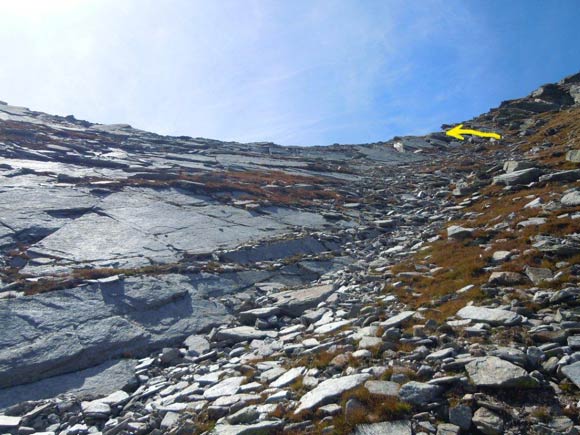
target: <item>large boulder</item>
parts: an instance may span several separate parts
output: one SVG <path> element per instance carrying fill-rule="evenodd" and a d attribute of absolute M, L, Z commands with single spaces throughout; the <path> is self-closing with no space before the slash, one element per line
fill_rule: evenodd
<path fill-rule="evenodd" d="M 399 395 L 400 399 L 411 404 L 419 406 L 423 406 L 438 400 L 443 392 L 443 390 L 440 386 L 412 381 L 403 385 L 399 391 Z"/>
<path fill-rule="evenodd" d="M 274 294 L 273 296 L 274 300 L 273 305 L 277 306 L 282 313 L 295 317 L 302 315 L 307 310 L 314 307 L 327 298 L 333 293 L 333 285 L 321 285 L 304 289 L 286 291 Z"/>
<path fill-rule="evenodd" d="M 537 168 L 530 168 L 512 172 L 497 176 L 493 178 L 493 184 L 504 185 L 508 186 L 528 184 L 537 181 L 543 172 Z"/>
<path fill-rule="evenodd" d="M 538 387 L 538 382 L 533 378 L 529 376 L 526 370 L 500 358 L 492 356 L 477 358 L 466 365 L 466 369 L 471 380 L 476 386 L 481 387 L 507 388 L 511 387 L 526 388 Z"/>
<path fill-rule="evenodd" d="M 576 190 L 571 192 L 570 192 L 562 196 L 561 201 L 562 204 L 566 206 L 576 206 L 580 205 L 580 191 Z"/>
<path fill-rule="evenodd" d="M 493 325 L 501 325 L 510 326 L 519 324 L 523 321 L 523 317 L 516 313 L 506 310 L 472 306 L 466 306 L 457 312 L 457 316 L 458 316 L 464 319 L 468 319 Z"/>

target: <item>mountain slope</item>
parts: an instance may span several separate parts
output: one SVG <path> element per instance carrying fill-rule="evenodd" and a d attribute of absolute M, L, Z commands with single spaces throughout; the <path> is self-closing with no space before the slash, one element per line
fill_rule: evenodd
<path fill-rule="evenodd" d="M 396 138 L 382 144 L 300 148 L 163 137 L 121 126 L 102 126 L 0 105 L 1 172 L 3 275 L 0 362 L 1 407 L 27 400 L 50 399 L 8 408 L 7 431 L 23 426 L 65 433 L 76 425 L 109 433 L 201 433 L 216 425 L 212 433 L 420 433 L 577 433 L 578 370 L 578 219 L 580 215 L 578 153 L 580 75 L 575 75 L 463 123 L 469 127 L 502 132 L 500 142 L 474 138 L 459 144 L 438 133 L 422 138 Z M 134 360 L 164 346 L 173 346 L 139 361 Z M 50 400 L 65 390 L 74 395 Z M 79 402 L 112 393 L 108 399 Z"/>

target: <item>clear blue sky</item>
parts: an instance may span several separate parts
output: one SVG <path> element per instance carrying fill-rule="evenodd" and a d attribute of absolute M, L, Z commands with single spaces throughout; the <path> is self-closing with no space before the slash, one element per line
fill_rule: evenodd
<path fill-rule="evenodd" d="M 501 100 L 523 96 L 539 86 L 580 70 L 580 0 L 423 0 L 419 1 L 361 0 L 0 0 L 0 100 L 42 111 L 105 123 L 129 123 L 136 127 L 166 134 L 199 136 L 238 141 L 268 141 L 299 145 L 372 142 L 388 139 L 395 135 L 418 134 L 438 130 L 441 124 L 465 120 L 498 105 Z"/>

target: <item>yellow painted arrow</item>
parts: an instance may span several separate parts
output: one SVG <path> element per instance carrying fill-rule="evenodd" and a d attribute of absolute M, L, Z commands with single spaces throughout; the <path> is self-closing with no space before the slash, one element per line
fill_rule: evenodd
<path fill-rule="evenodd" d="M 501 139 L 501 135 L 494 133 L 483 132 L 481 131 L 469 129 L 462 129 L 463 125 L 464 124 L 460 124 L 447 131 L 446 130 L 446 135 L 453 137 L 460 140 L 464 140 L 463 135 L 467 134 L 482 137 L 488 137 L 496 139 Z"/>

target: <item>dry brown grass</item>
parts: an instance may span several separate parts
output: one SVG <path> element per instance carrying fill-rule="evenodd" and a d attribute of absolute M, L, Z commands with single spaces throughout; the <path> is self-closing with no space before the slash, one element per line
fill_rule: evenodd
<path fill-rule="evenodd" d="M 373 395 L 363 386 L 362 386 L 343 394 L 341 398 L 341 404 L 344 409 L 348 400 L 352 399 L 356 399 L 363 405 L 360 410 L 355 411 L 348 419 L 343 414 L 338 416 L 333 420 L 333 424 L 337 433 L 346 434 L 351 433 L 357 424 L 372 423 L 394 420 L 401 418 L 409 414 L 411 410 L 411 406 L 394 398 Z"/>

